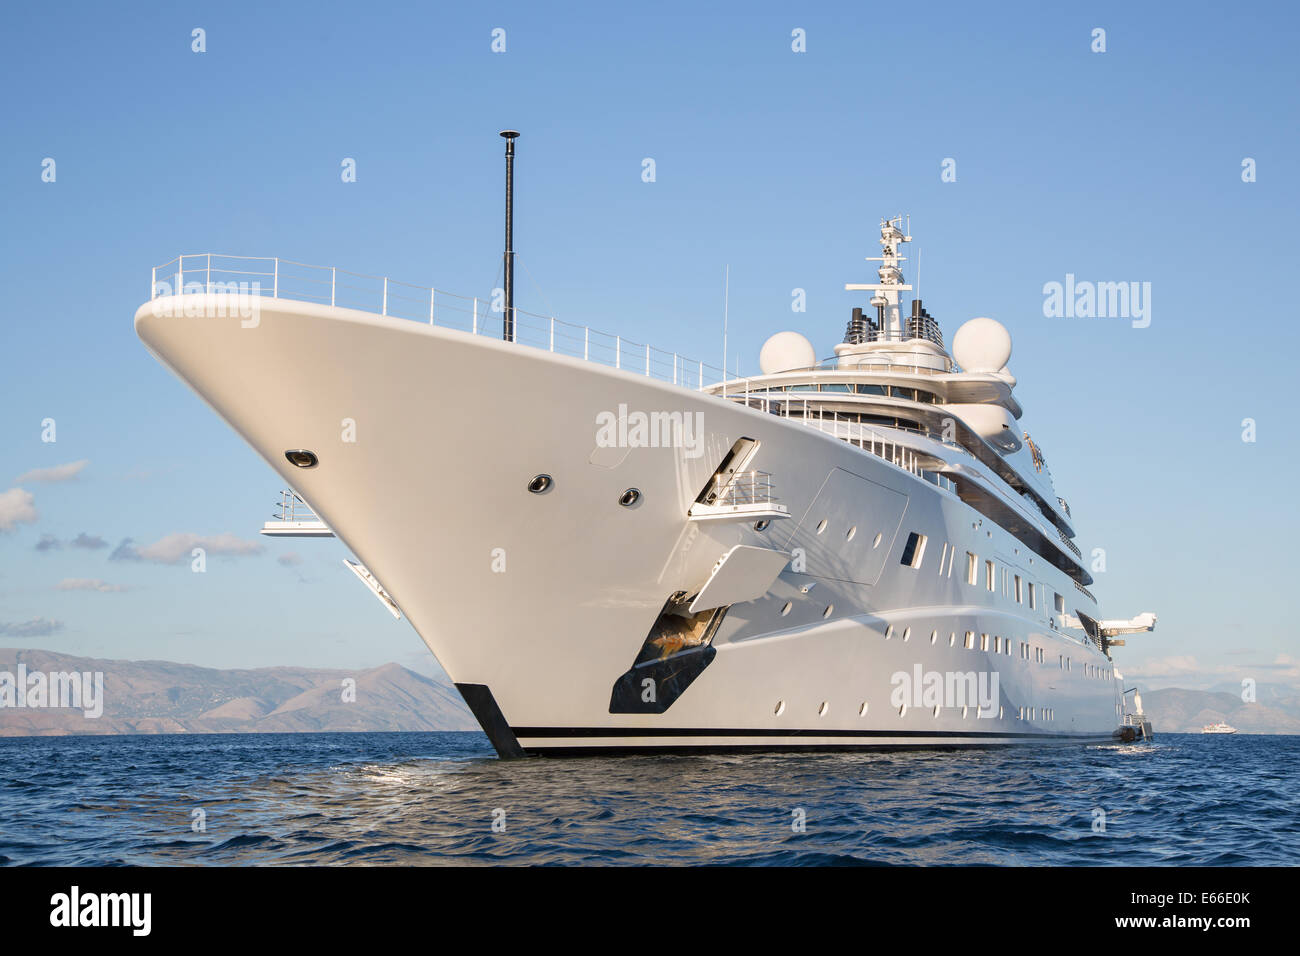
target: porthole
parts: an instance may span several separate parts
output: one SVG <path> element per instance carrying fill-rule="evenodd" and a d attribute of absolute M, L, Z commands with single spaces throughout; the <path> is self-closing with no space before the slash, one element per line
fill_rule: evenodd
<path fill-rule="evenodd" d="M 856 536 L 857 527 L 853 525 L 846 534 L 846 540 L 851 541 Z"/>
<path fill-rule="evenodd" d="M 619 498 L 619 504 L 625 507 L 632 507 L 638 502 L 641 496 L 640 490 L 636 488 L 629 488 L 622 493 Z"/>
<path fill-rule="evenodd" d="M 861 705 L 859 711 L 859 716 L 866 716 L 868 712 L 869 708 L 868 702 L 864 701 Z"/>
<path fill-rule="evenodd" d="M 930 642 L 933 646 L 936 643 L 938 634 L 937 630 L 933 630 L 930 636 Z"/>
<path fill-rule="evenodd" d="M 892 637 L 894 632 L 894 628 L 892 625 L 888 625 L 884 636 L 886 640 L 890 640 Z"/>
<path fill-rule="evenodd" d="M 829 702 L 823 701 L 820 706 L 818 713 L 818 715 L 822 717 L 826 716 L 829 708 L 827 703 Z"/>
<path fill-rule="evenodd" d="M 935 706 L 933 710 L 933 718 L 938 719 L 940 715 L 940 706 Z"/>
<path fill-rule="evenodd" d="M 877 533 L 874 539 L 873 544 L 873 549 L 878 548 L 881 543 L 883 539 L 883 533 Z"/>
<path fill-rule="evenodd" d="M 907 710 L 907 706 L 905 703 L 899 706 L 898 714 L 900 718 L 905 716 Z"/>
<path fill-rule="evenodd" d="M 285 457 L 289 462 L 297 467 L 307 469 L 315 467 L 318 463 L 318 457 L 311 451 L 304 449 L 293 449 L 285 452 Z"/>
<path fill-rule="evenodd" d="M 818 535 L 822 534 L 826 528 L 828 523 L 827 519 L 822 519 L 817 526 L 816 531 Z"/>
<path fill-rule="evenodd" d="M 949 646 L 955 646 L 955 632 L 951 632 L 950 635 Z"/>
<path fill-rule="evenodd" d="M 823 618 L 828 618 L 832 614 L 835 606 L 832 604 L 827 605 L 823 613 Z"/>
<path fill-rule="evenodd" d="M 792 602 L 786 602 L 781 611 L 781 615 L 785 616 L 789 614 L 792 608 Z"/>
<path fill-rule="evenodd" d="M 775 708 L 774 713 L 775 716 L 781 716 L 785 709 L 785 704 L 784 700 L 779 700 Z"/>
<path fill-rule="evenodd" d="M 753 524 L 754 530 L 758 532 L 763 532 L 770 526 L 770 519 L 761 519 Z"/>
<path fill-rule="evenodd" d="M 905 642 L 909 640 L 911 631 L 910 627 L 906 627 L 904 631 L 901 639 Z"/>
<path fill-rule="evenodd" d="M 530 492 L 536 494 L 542 494 L 549 490 L 553 484 L 553 480 L 551 476 L 546 474 L 538 474 L 531 479 L 527 487 Z"/>

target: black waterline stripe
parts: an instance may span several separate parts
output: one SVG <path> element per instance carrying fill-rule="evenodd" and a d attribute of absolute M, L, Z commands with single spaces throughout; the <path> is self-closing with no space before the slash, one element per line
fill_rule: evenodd
<path fill-rule="evenodd" d="M 1056 734 L 1023 732 L 842 730 L 772 729 L 712 729 L 708 728 L 636 727 L 511 727 L 517 738 L 628 737 L 837 737 L 860 738 L 914 738 L 918 739 L 951 738 L 985 739 L 1006 738 L 1058 739 L 1111 739 L 1109 734 Z"/>

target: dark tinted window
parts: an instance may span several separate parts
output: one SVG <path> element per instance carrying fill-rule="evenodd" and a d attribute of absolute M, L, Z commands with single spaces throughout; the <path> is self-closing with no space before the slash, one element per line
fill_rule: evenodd
<path fill-rule="evenodd" d="M 920 540 L 920 535 L 914 532 L 910 533 L 901 557 L 900 563 L 911 567 L 916 557 L 916 553 Z"/>

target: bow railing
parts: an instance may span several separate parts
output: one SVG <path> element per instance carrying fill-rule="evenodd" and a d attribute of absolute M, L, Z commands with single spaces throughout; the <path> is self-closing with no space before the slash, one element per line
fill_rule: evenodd
<path fill-rule="evenodd" d="M 162 296 L 223 293 L 311 302 L 369 312 L 497 338 L 503 337 L 504 319 L 503 294 L 498 290 L 488 297 L 469 297 L 379 276 L 279 259 L 208 254 L 182 255 L 152 269 L 151 300 Z M 723 382 L 727 375 L 722 369 L 624 337 L 515 308 L 514 342 L 699 390 Z"/>

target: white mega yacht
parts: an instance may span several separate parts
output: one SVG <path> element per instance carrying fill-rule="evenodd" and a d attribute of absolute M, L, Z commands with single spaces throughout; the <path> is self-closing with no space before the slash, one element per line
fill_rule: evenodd
<path fill-rule="evenodd" d="M 395 615 L 405 614 L 455 684 L 501 756 L 616 752 L 950 747 L 1137 739 L 1152 733 L 1135 694 L 1132 708 L 1110 654 L 1120 635 L 1154 628 L 1155 615 L 1105 620 L 1098 609 L 1066 500 L 1057 493 L 1042 452 L 1021 426 L 1007 329 L 990 318 L 973 318 L 956 330 L 951 349 L 919 298 L 903 311 L 904 219 L 882 221 L 878 282 L 845 286 L 868 296 L 828 361 L 798 332 L 777 333 L 761 349 L 761 374 L 741 378 L 648 346 L 495 303 L 284 260 L 186 255 L 154 270 L 151 299 L 136 312 L 135 328 L 150 352 L 201 396 L 292 487 L 272 534 L 337 535 L 359 560 L 348 565 Z"/>
<path fill-rule="evenodd" d="M 1202 734 L 1236 734 L 1238 730 L 1222 720 L 1217 723 L 1203 726 Z"/>

